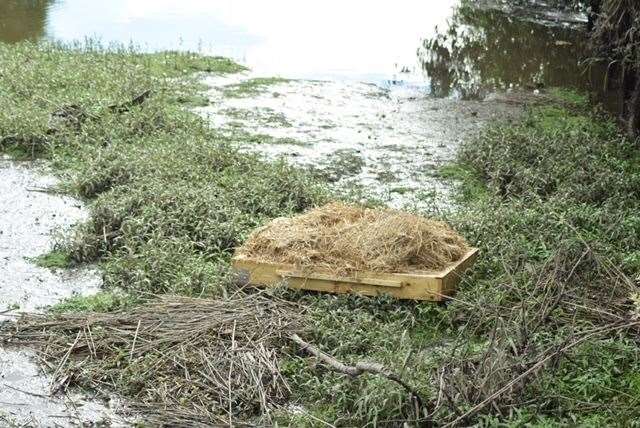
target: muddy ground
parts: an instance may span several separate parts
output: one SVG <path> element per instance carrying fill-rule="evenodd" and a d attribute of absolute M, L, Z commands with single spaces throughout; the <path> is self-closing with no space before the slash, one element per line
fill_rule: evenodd
<path fill-rule="evenodd" d="M 42 164 L 29 162 L 17 162 L 2 158 L 0 162 L 0 315 L 0 321 L 10 320 L 22 311 L 40 311 L 46 307 L 73 295 L 95 293 L 100 288 L 101 280 L 98 270 L 94 268 L 73 269 L 57 272 L 36 266 L 33 259 L 51 250 L 55 231 L 68 228 L 86 217 L 86 212 L 80 201 L 47 192 L 58 183 Z M 118 426 L 119 420 L 108 403 L 93 400 L 90 394 L 76 392 L 65 396 L 58 394 L 51 397 L 51 378 L 43 373 L 34 353 L 29 350 L 4 347 L 0 349 L 0 425 L 31 426 L 84 426 L 84 421 L 111 421 L 113 426 Z"/>
<path fill-rule="evenodd" d="M 374 196 L 395 208 L 450 208 L 450 184 L 443 181 L 439 175 L 439 167 L 452 159 L 460 142 L 491 121 L 513 118 L 520 114 L 524 102 L 535 95 L 531 92 L 511 92 L 490 96 L 483 100 L 464 100 L 429 97 L 424 86 L 405 84 L 401 81 L 388 82 L 382 86 L 346 81 L 315 81 L 301 80 L 279 81 L 247 91 L 236 91 L 245 81 L 249 88 L 257 76 L 248 73 L 227 78 L 209 77 L 203 81 L 212 88 L 208 91 L 209 105 L 196 109 L 215 127 L 231 135 L 239 130 L 256 135 L 243 149 L 260 153 L 270 158 L 283 157 L 290 162 L 308 168 L 339 190 L 360 191 L 363 195 Z"/>

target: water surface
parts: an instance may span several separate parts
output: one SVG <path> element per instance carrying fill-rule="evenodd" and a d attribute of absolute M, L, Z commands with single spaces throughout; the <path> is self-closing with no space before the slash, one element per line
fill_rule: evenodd
<path fill-rule="evenodd" d="M 577 63 L 584 53 L 584 16 L 573 10 L 558 11 L 536 1 L 526 7 L 510 7 L 499 1 L 479 0 L 474 1 L 456 0 L 421 1 L 416 0 L 376 1 L 352 0 L 298 1 L 220 0 L 212 1 L 190 0 L 30 0 L 3 0 L 0 4 L 0 40 L 11 42 L 27 39 L 49 39 L 70 42 L 96 38 L 106 45 L 112 43 L 131 44 L 147 51 L 170 49 L 195 51 L 234 58 L 263 75 L 336 80 L 346 79 L 374 83 L 385 86 L 402 84 L 422 88 L 426 93 L 437 96 L 469 98 L 483 96 L 497 88 L 501 89 L 517 86 L 555 85 L 588 87 L 591 82 Z"/>

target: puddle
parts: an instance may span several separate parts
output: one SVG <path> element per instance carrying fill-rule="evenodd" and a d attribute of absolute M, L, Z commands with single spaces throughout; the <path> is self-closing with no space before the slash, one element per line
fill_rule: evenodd
<path fill-rule="evenodd" d="M 52 249 L 51 233 L 55 230 L 68 228 L 86 218 L 86 212 L 78 201 L 71 198 L 47 193 L 46 190 L 57 183 L 56 179 L 37 170 L 29 163 L 0 160 L 0 193 L 2 200 L 0 207 L 0 312 L 12 309 L 19 311 L 34 311 L 76 294 L 88 294 L 97 292 L 101 284 L 99 272 L 93 269 L 72 270 L 61 274 L 36 266 L 30 259 L 46 253 Z"/>
<path fill-rule="evenodd" d="M 4 426 L 35 427 L 62 427 L 73 426 L 84 427 L 88 426 L 121 427 L 129 426 L 114 412 L 120 405 L 114 397 L 113 403 L 105 403 L 88 394 L 74 393 L 68 393 L 64 396 L 50 396 L 51 378 L 42 372 L 35 360 L 36 356 L 32 351 L 25 349 L 6 349 L 0 349 L 0 412 L 0 423 Z"/>
<path fill-rule="evenodd" d="M 50 194 L 45 191 L 57 183 L 55 177 L 47 174 L 42 164 L 16 162 L 3 158 L 0 162 L 0 315 L 0 322 L 9 321 L 14 313 L 38 311 L 74 294 L 90 294 L 98 291 L 102 282 L 96 269 L 86 268 L 66 271 L 58 273 L 34 265 L 29 259 L 48 252 L 52 245 L 51 234 L 53 230 L 67 228 L 86 218 L 87 213 L 78 201 L 68 197 Z M 84 426 L 89 420 L 93 425 L 118 426 L 119 419 L 110 406 L 94 399 L 89 394 L 71 393 L 65 396 L 50 396 L 50 378 L 41 371 L 33 351 L 3 346 L 0 350 L 0 422 L 10 425 L 35 427 Z"/>
<path fill-rule="evenodd" d="M 452 159 L 461 140 L 478 130 L 489 121 L 514 117 L 521 112 L 522 94 L 515 93 L 489 97 L 483 100 L 459 100 L 429 97 L 421 89 L 400 85 L 386 89 L 370 84 L 342 81 L 315 81 L 299 80 L 277 83 L 266 88 L 261 93 L 239 98 L 224 97 L 225 84 L 238 83 L 239 77 L 235 76 L 227 81 L 220 77 L 206 78 L 204 82 L 213 87 L 209 93 L 210 106 L 195 109 L 216 128 L 231 134 L 239 128 L 256 136 L 243 149 L 264 154 L 270 158 L 284 157 L 291 162 L 311 169 L 339 189 L 361 188 L 395 207 L 448 206 L 450 188 L 438 178 L 438 167 Z M 244 74 L 243 79 L 253 79 L 256 75 Z"/>

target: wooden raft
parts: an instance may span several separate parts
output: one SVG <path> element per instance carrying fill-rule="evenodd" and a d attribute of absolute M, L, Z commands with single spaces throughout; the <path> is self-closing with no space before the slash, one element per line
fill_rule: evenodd
<path fill-rule="evenodd" d="M 272 287 L 284 284 L 291 288 L 333 293 L 354 293 L 372 296 L 383 294 L 389 294 L 399 299 L 442 301 L 453 295 L 464 271 L 468 269 L 476 260 L 479 249 L 473 248 L 457 262 L 440 271 L 426 271 L 403 273 L 360 272 L 350 277 L 339 277 L 327 273 L 313 272 L 298 272 L 290 265 L 258 261 L 242 256 L 235 256 L 232 261 L 233 267 L 238 274 L 240 281 L 251 285 Z"/>

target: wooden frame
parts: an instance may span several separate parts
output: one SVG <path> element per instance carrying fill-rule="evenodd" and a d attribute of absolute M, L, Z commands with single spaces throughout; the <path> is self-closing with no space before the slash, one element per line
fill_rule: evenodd
<path fill-rule="evenodd" d="M 436 301 L 443 301 L 454 294 L 462 275 L 476 260 L 478 253 L 478 249 L 472 247 L 460 260 L 441 271 L 426 271 L 403 273 L 359 272 L 350 277 L 340 277 L 324 272 L 298 272 L 290 265 L 259 261 L 241 256 L 235 256 L 232 260 L 232 264 L 242 282 L 253 285 L 272 287 L 284 284 L 291 288 L 310 290 L 333 293 L 355 293 L 372 296 L 383 294 L 389 294 L 400 299 L 406 299 Z"/>

